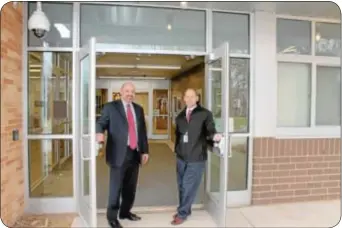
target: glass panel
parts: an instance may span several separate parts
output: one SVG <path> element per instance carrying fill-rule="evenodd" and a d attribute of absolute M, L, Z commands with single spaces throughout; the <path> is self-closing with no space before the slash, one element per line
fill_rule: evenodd
<path fill-rule="evenodd" d="M 29 185 L 30 197 L 68 197 L 73 196 L 73 169 L 72 146 L 72 140 L 28 140 L 29 168 Z"/>
<path fill-rule="evenodd" d="M 223 42 L 229 42 L 230 53 L 249 54 L 249 48 L 250 44 L 249 35 L 249 15 L 243 14 L 226 13 L 218 12 L 213 12 L 213 47 L 216 48 L 220 46 Z"/>
<path fill-rule="evenodd" d="M 169 121 L 168 115 L 169 111 L 168 98 L 168 89 L 154 89 L 153 92 L 153 134 L 168 134 L 168 119 Z"/>
<path fill-rule="evenodd" d="M 277 101 L 278 105 L 277 110 L 277 127 L 306 127 L 310 126 L 310 122 L 311 94 L 311 67 L 309 64 L 293 63 L 278 63 L 278 82 L 277 84 L 278 88 Z"/>
<path fill-rule="evenodd" d="M 228 191 L 237 191 L 246 190 L 247 188 L 248 165 L 248 138 L 244 137 L 238 137 L 234 136 L 232 137 L 231 138 L 231 156 L 228 160 L 228 187 L 227 185 Z"/>
<path fill-rule="evenodd" d="M 209 177 L 210 183 L 210 192 L 214 198 L 214 199 L 218 201 L 219 200 L 220 184 L 221 171 L 220 162 L 220 157 L 215 154 L 211 153 L 209 153 L 210 158 L 211 156 L 210 163 L 210 179 Z"/>
<path fill-rule="evenodd" d="M 316 125 L 327 125 L 338 126 L 340 125 L 341 117 L 340 111 L 341 109 L 341 89 L 340 85 L 341 75 L 340 68 L 336 67 L 330 67 L 318 66 L 317 69 L 316 97 Z"/>
<path fill-rule="evenodd" d="M 134 102 L 142 106 L 144 111 L 145 116 L 145 120 L 147 131 L 148 132 L 149 132 L 148 125 L 149 119 L 148 121 L 149 111 L 149 96 L 148 92 L 136 92 L 135 95 Z"/>
<path fill-rule="evenodd" d="M 221 90 L 222 82 L 222 76 L 221 59 L 219 59 L 212 63 L 210 68 L 211 74 L 211 81 L 212 79 L 211 86 L 212 86 L 211 107 L 216 127 L 218 132 L 222 132 L 224 131 L 223 127 L 222 112 L 221 103 L 222 105 L 222 94 Z"/>
<path fill-rule="evenodd" d="M 205 19 L 205 11 L 171 9 L 125 6 L 101 5 L 89 5 L 81 4 L 81 45 L 85 44 L 91 36 L 95 35 L 98 43 L 114 44 L 114 48 L 127 49 L 170 50 L 173 51 L 205 51 L 206 38 Z"/>
<path fill-rule="evenodd" d="M 229 125 L 230 127 L 229 132 L 241 132 L 245 133 L 249 131 L 249 59 L 245 59 L 231 58 L 230 61 L 230 76 L 229 87 L 230 85 L 229 92 L 229 106 L 230 120 L 229 118 L 230 123 Z"/>
<path fill-rule="evenodd" d="M 50 30 L 43 39 L 40 39 L 35 36 L 32 31 L 28 31 L 28 46 L 33 46 L 37 47 L 37 46 L 60 47 L 72 47 L 72 41 L 73 33 L 72 35 L 73 27 L 73 4 L 57 3 L 50 3 L 42 2 L 42 9 L 45 14 L 49 20 L 51 25 Z M 36 2 L 29 2 L 28 5 L 28 15 L 30 16 L 36 9 Z"/>
<path fill-rule="evenodd" d="M 99 117 L 104 106 L 108 101 L 108 89 L 96 89 L 96 116 Z"/>
<path fill-rule="evenodd" d="M 83 175 L 82 177 L 84 181 L 83 182 L 83 189 L 82 187 L 83 191 L 81 192 L 83 192 L 83 196 L 89 196 L 90 194 L 90 175 L 89 168 L 90 164 L 89 161 L 85 160 L 82 161 L 83 169 Z"/>
<path fill-rule="evenodd" d="M 28 134 L 72 134 L 72 53 L 33 52 L 29 52 L 28 55 L 28 105 Z M 60 63 L 61 64 L 57 65 L 57 58 Z"/>
<path fill-rule="evenodd" d="M 333 56 L 340 57 L 341 55 L 341 24 L 326 23 L 322 23 L 316 22 L 315 26 L 316 32 L 315 37 L 315 41 L 316 55 L 321 56 Z"/>
<path fill-rule="evenodd" d="M 277 19 L 277 49 L 278 53 L 287 54 L 311 54 L 311 23 L 308 21 L 293 20 L 283 19 Z"/>
<path fill-rule="evenodd" d="M 82 133 L 84 134 L 88 134 L 89 132 L 89 89 L 90 71 L 89 73 L 90 60 L 89 56 L 87 56 L 82 59 L 80 64 L 81 70 L 81 96 L 83 100 L 81 110 L 82 108 L 82 114 L 81 116 L 83 125 L 82 126 L 83 130 Z"/>

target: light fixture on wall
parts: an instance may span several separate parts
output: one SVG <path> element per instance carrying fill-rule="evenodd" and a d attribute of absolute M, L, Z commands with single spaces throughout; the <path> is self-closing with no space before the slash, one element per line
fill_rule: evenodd
<path fill-rule="evenodd" d="M 321 37 L 320 33 L 317 33 L 315 37 L 316 41 L 318 41 L 322 38 Z"/>
<path fill-rule="evenodd" d="M 169 31 L 172 30 L 172 26 L 173 25 L 169 24 L 168 23 L 167 28 Z"/>

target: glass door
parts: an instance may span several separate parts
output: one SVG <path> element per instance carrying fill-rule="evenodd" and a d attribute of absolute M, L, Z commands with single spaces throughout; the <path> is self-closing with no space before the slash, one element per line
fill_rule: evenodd
<path fill-rule="evenodd" d="M 208 163 L 206 172 L 206 200 L 205 204 L 206 208 L 216 223 L 218 227 L 226 227 L 226 212 L 228 172 L 229 142 L 229 106 L 228 102 L 229 88 L 229 43 L 224 43 L 218 48 L 214 50 L 211 54 L 206 57 L 206 83 L 207 105 L 208 109 L 212 111 L 216 126 L 218 132 L 222 133 L 223 137 L 220 143 L 211 148 L 208 153 Z"/>
<path fill-rule="evenodd" d="M 152 125 L 151 138 L 154 139 L 166 139 L 168 138 L 169 128 L 169 89 L 153 89 L 152 96 L 152 104 L 153 108 L 152 121 Z"/>
<path fill-rule="evenodd" d="M 96 227 L 97 225 L 96 187 L 96 158 L 97 154 L 96 133 L 95 127 L 96 121 L 96 46 L 95 48 L 96 42 L 95 38 L 91 38 L 88 44 L 80 49 L 78 55 L 79 53 L 80 93 L 80 118 L 78 118 L 80 129 L 80 151 L 78 159 L 79 186 L 78 197 L 78 208 L 80 216 L 87 227 Z"/>

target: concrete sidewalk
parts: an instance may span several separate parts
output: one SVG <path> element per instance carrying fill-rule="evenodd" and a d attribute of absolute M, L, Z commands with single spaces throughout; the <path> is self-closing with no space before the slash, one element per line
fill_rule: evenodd
<path fill-rule="evenodd" d="M 320 201 L 318 202 L 310 202 L 272 205 L 258 206 L 253 206 L 241 208 L 232 208 L 228 209 L 227 216 L 228 227 L 334 227 L 339 222 L 341 215 L 341 206 L 340 201 Z M 161 213 L 150 213 L 144 214 L 140 213 L 143 219 L 138 222 L 120 221 L 124 227 L 175 227 L 170 224 L 172 218 L 173 212 L 163 212 Z M 217 227 L 209 215 L 206 211 L 202 210 L 200 211 L 193 211 L 193 215 L 183 224 L 176 227 Z M 99 214 L 98 219 L 98 227 L 108 227 L 105 215 L 103 214 Z M 79 219 L 74 220 L 73 227 L 83 227 L 83 225 L 79 223 Z"/>
<path fill-rule="evenodd" d="M 337 201 L 329 201 L 309 202 L 299 203 L 283 204 L 259 206 L 252 206 L 243 208 L 229 209 L 228 212 L 228 227 L 333 227 L 338 224 L 341 216 L 341 204 L 339 200 Z"/>

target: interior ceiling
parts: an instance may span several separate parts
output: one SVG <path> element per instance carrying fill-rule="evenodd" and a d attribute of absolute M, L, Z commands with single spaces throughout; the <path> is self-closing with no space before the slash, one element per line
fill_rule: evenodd
<path fill-rule="evenodd" d="M 152 77 L 165 78 L 169 79 L 178 75 L 204 62 L 204 57 L 200 56 L 169 55 L 160 55 L 138 54 L 99 53 L 97 57 L 97 69 L 96 71 L 97 77 Z"/>
<path fill-rule="evenodd" d="M 162 55 L 140 54 L 110 53 L 97 53 L 96 70 L 96 76 L 101 78 L 110 77 L 154 77 L 170 79 L 204 62 L 204 56 L 172 55 Z M 38 52 L 29 52 L 29 62 L 30 76 L 40 77 L 41 73 L 43 56 Z M 68 60 L 72 56 L 63 53 L 59 53 L 61 59 Z M 63 68 L 56 68 L 57 70 L 62 72 Z M 49 61 L 53 61 L 49 57 Z"/>

